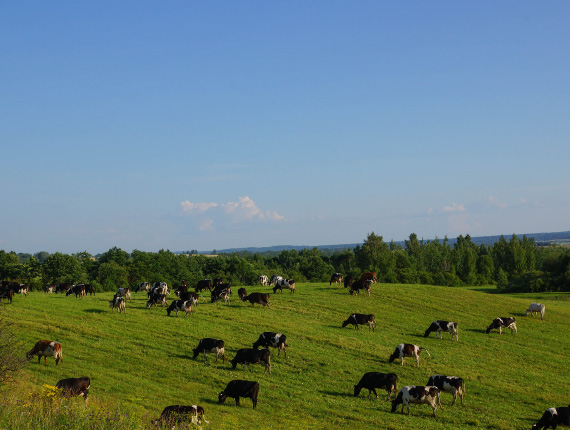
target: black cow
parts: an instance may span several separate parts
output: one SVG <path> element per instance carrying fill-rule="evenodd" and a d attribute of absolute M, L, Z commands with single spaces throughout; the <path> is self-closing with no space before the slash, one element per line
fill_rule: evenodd
<path fill-rule="evenodd" d="M 245 288 L 244 289 L 243 287 L 238 289 L 238 296 L 242 301 L 243 299 L 243 298 L 247 296 L 247 292 Z"/>
<path fill-rule="evenodd" d="M 84 285 L 85 289 L 85 294 L 95 295 L 95 290 L 92 284 L 86 284 Z"/>
<path fill-rule="evenodd" d="M 55 292 L 57 293 L 62 292 L 66 292 L 73 286 L 69 283 L 60 283 L 56 285 L 56 289 Z"/>
<path fill-rule="evenodd" d="M 189 292 L 184 292 L 180 293 L 179 299 L 184 301 L 188 301 L 190 300 L 194 306 L 197 306 L 199 302 L 199 294 L 196 293 L 191 291 L 187 291 Z"/>
<path fill-rule="evenodd" d="M 532 426 L 532 430 L 548 429 L 550 427 L 555 430 L 558 425 L 566 426 L 570 426 L 570 405 L 567 407 L 562 407 L 550 408 L 545 411 L 542 416 L 541 419 Z"/>
<path fill-rule="evenodd" d="M 211 303 L 213 303 L 219 300 L 223 300 L 226 304 L 230 303 L 229 295 L 229 291 L 226 289 L 220 289 L 216 290 L 211 291 Z"/>
<path fill-rule="evenodd" d="M 8 287 L 2 287 L 0 290 L 0 300 L 5 299 L 10 301 L 10 303 L 12 303 L 14 294 L 14 290 L 12 288 Z"/>
<path fill-rule="evenodd" d="M 76 298 L 79 297 L 81 298 L 85 296 L 85 284 L 76 284 L 67 290 L 66 295 L 67 297 L 71 294 L 75 294 Z"/>
<path fill-rule="evenodd" d="M 249 301 L 254 307 L 255 303 L 257 303 L 263 305 L 261 306 L 265 306 L 270 307 L 269 298 L 269 294 L 265 293 L 254 292 L 256 293 L 254 293 L 249 294 L 249 295 L 242 298 L 242 301 Z"/>
<path fill-rule="evenodd" d="M 195 288 L 195 292 L 197 292 L 197 293 L 202 291 L 205 290 L 211 291 L 212 287 L 212 283 L 210 279 L 206 279 L 198 281 L 197 285 Z"/>
<path fill-rule="evenodd" d="M 162 412 L 158 420 L 154 421 L 154 426 L 162 426 L 166 425 L 175 427 L 178 424 L 185 422 L 190 418 L 191 422 L 200 425 L 202 421 L 209 423 L 204 417 L 204 411 L 203 407 L 195 405 L 190 406 L 176 405 L 167 406 Z"/>
<path fill-rule="evenodd" d="M 502 327 L 509 328 L 511 331 L 511 335 L 513 332 L 517 333 L 517 329 L 515 319 L 514 317 L 501 317 L 499 318 L 495 318 L 491 324 L 486 330 L 486 333 L 489 334 L 492 329 L 498 329 L 500 334 L 502 334 Z"/>
<path fill-rule="evenodd" d="M 434 375 L 429 378 L 427 385 L 432 385 L 437 387 L 440 391 L 444 391 L 449 393 L 453 395 L 453 401 L 451 406 L 455 405 L 457 395 L 459 395 L 461 402 L 462 407 L 463 405 L 463 399 L 465 391 L 464 384 L 464 380 L 461 378 L 453 376 L 438 375 Z"/>
<path fill-rule="evenodd" d="M 259 389 L 260 388 L 258 383 L 254 381 L 238 380 L 231 380 L 227 385 L 224 391 L 220 392 L 218 396 L 218 403 L 223 404 L 227 397 L 234 398 L 238 407 L 240 405 L 239 398 L 244 397 L 251 398 L 253 402 L 253 409 L 255 409 L 257 404 L 257 400 Z"/>
<path fill-rule="evenodd" d="M 365 314 L 353 313 L 343 322 L 342 326 L 343 328 L 349 324 L 353 324 L 356 330 L 359 324 L 363 325 L 365 324 L 369 325 L 369 332 L 370 330 L 374 331 L 376 325 L 375 318 L 373 314 Z"/>
<path fill-rule="evenodd" d="M 156 308 L 158 304 L 161 304 L 163 308 L 167 306 L 168 305 L 165 294 L 154 294 L 152 295 L 151 295 L 146 305 L 147 308 L 151 308 L 154 305 Z"/>
<path fill-rule="evenodd" d="M 379 398 L 375 388 L 386 388 L 388 395 L 387 400 L 390 400 L 392 390 L 396 396 L 398 379 L 397 375 L 393 373 L 368 372 L 363 375 L 358 384 L 354 386 L 354 397 L 358 396 L 362 388 L 365 388 L 369 390 L 369 397 L 373 391 L 377 399 Z"/>
<path fill-rule="evenodd" d="M 436 332 L 436 338 L 439 336 L 442 340 L 442 332 L 447 332 L 451 334 L 451 341 L 455 337 L 458 342 L 458 333 L 457 329 L 458 325 L 456 322 L 439 320 L 435 320 L 430 326 L 424 333 L 424 337 L 428 337 L 431 332 Z"/>
<path fill-rule="evenodd" d="M 344 278 L 344 288 L 351 288 L 353 283 L 354 283 L 354 277 L 351 275 L 349 275 Z"/>
<path fill-rule="evenodd" d="M 184 318 L 185 317 L 192 312 L 192 301 L 188 300 L 187 301 L 179 300 L 173 300 L 167 310 L 167 316 L 170 316 L 171 312 L 175 311 L 177 317 L 179 311 L 181 311 L 185 312 Z"/>
<path fill-rule="evenodd" d="M 364 290 L 366 291 L 368 296 L 370 296 L 371 292 L 371 288 L 372 280 L 368 279 L 366 280 L 359 280 L 355 282 L 354 281 L 352 285 L 350 288 L 349 292 L 351 295 L 356 294 L 358 294 L 360 290 Z"/>
<path fill-rule="evenodd" d="M 203 353 L 206 360 L 207 360 L 207 353 L 216 353 L 216 363 L 218 360 L 218 358 L 221 354 L 224 364 L 226 360 L 225 353 L 225 344 L 223 340 L 221 340 L 210 338 L 204 338 L 199 341 L 198 345 L 193 351 L 193 358 L 197 358 L 200 353 Z"/>
<path fill-rule="evenodd" d="M 85 403 L 87 402 L 88 398 L 89 391 L 90 385 L 90 377 L 81 377 L 79 378 L 71 378 L 63 379 L 57 382 L 56 387 L 61 390 L 63 395 L 67 397 L 79 396 L 83 396 Z"/>
<path fill-rule="evenodd" d="M 247 366 L 250 371 L 252 371 L 250 364 L 255 364 L 261 362 L 265 365 L 265 372 L 269 371 L 271 375 L 270 353 L 269 349 L 264 349 L 260 350 L 248 348 L 244 348 L 238 350 L 235 357 L 231 361 L 233 370 L 235 369 L 238 363 L 242 364 L 244 371 L 247 364 Z"/>
<path fill-rule="evenodd" d="M 278 349 L 278 356 L 283 349 L 286 358 L 286 349 L 287 345 L 286 340 L 287 340 L 286 335 L 279 333 L 267 332 L 263 332 L 259 337 L 257 341 L 253 345 L 253 349 L 258 349 L 260 346 L 266 348 L 273 347 Z"/>

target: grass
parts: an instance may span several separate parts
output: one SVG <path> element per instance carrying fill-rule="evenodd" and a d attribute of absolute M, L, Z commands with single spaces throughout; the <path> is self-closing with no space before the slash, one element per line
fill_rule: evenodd
<path fill-rule="evenodd" d="M 348 427 L 398 429 L 528 429 L 548 407 L 568 405 L 567 389 L 570 384 L 568 370 L 570 302 L 556 297 L 540 296 L 546 307 L 545 320 L 523 316 L 526 308 L 537 296 L 506 296 L 465 289 L 414 285 L 373 285 L 372 296 L 350 296 L 345 289 L 324 284 L 298 284 L 296 293 L 271 294 L 271 309 L 240 302 L 234 294 L 230 305 L 202 301 L 190 317 L 168 317 L 163 309 L 146 309 L 143 293 L 134 294 L 125 314 L 112 313 L 108 305 L 112 292 L 82 299 L 34 292 L 5 306 L 4 318 L 15 323 L 13 329 L 29 350 L 40 339 L 58 340 L 63 346 L 63 360 L 57 368 L 52 357 L 46 367 L 34 358 L 18 375 L 18 383 L 0 388 L 0 428 L 36 428 L 21 413 L 27 396 L 41 396 L 42 386 L 53 386 L 61 378 L 87 376 L 92 379 L 89 405 L 84 409 L 81 399 L 59 400 L 69 407 L 100 418 L 92 427 L 65 425 L 70 428 L 105 428 L 101 413 L 116 410 L 122 421 L 108 428 L 147 428 L 165 406 L 176 404 L 202 405 L 212 428 L 339 429 Z M 353 398 L 353 386 L 367 371 L 394 372 L 399 375 L 399 385 L 424 385 L 432 374 L 463 376 L 466 387 L 465 407 L 451 406 L 450 394 L 442 393 L 443 408 L 435 421 L 427 405 L 411 405 L 411 416 L 390 413 L 390 404 L 380 392 L 380 400 L 367 397 L 367 390 Z M 215 357 L 192 359 L 192 350 L 203 336 L 224 339 L 229 360 L 239 348 L 250 347 L 262 331 L 276 331 L 288 335 L 288 359 L 272 350 L 272 375 L 264 374 L 262 365 L 253 365 L 253 372 L 214 362 Z M 231 379 L 257 380 L 261 385 L 257 409 L 252 410 L 250 399 L 243 399 L 239 408 L 231 398 L 223 405 L 217 405 L 217 395 Z M 431 351 L 431 361 L 422 357 L 419 370 L 409 357 L 404 366 L 386 361 L 398 343 L 415 343 Z M 425 330 L 434 319 L 447 319 L 459 322 L 459 342 L 422 336 Z M 350 313 L 375 313 L 377 323 L 376 332 L 340 326 Z M 516 316 L 519 334 L 485 334 L 485 329 L 496 316 Z M 248 287 L 248 292 L 267 291 L 267 287 Z"/>

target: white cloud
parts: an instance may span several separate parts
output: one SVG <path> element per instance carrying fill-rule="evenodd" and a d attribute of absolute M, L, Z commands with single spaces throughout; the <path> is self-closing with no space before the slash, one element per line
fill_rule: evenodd
<path fill-rule="evenodd" d="M 465 206 L 461 204 L 454 203 L 450 206 L 445 206 L 443 209 L 444 212 L 461 212 L 465 211 Z"/>
<path fill-rule="evenodd" d="M 505 203 L 501 201 L 497 198 L 493 196 L 489 196 L 487 201 L 492 205 L 496 206 L 500 208 L 505 208 L 507 207 L 506 203 Z"/>
<path fill-rule="evenodd" d="M 238 202 L 230 202 L 220 205 L 224 208 L 225 212 L 231 216 L 233 222 L 238 222 L 242 220 L 247 220 L 258 219 L 262 220 L 266 217 L 257 206 L 255 202 L 248 196 L 243 197 L 238 197 Z"/>
<path fill-rule="evenodd" d="M 218 206 L 218 204 L 213 202 L 208 203 L 204 202 L 194 203 L 187 200 L 182 202 L 181 201 L 182 213 L 190 212 L 201 213 L 208 211 L 208 210 Z"/>
<path fill-rule="evenodd" d="M 214 229 L 213 226 L 214 219 L 206 219 L 198 226 L 199 231 L 209 231 Z"/>

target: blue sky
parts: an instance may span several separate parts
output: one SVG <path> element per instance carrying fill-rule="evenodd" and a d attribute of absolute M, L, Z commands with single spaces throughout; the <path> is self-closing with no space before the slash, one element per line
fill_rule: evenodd
<path fill-rule="evenodd" d="M 565 1 L 439 2 L 413 1 L 163 2 L 139 1 L 117 2 L 1 2 L 0 7 L 0 197 L 0 249 L 22 252 L 103 252 L 116 245 L 125 250 L 203 250 L 288 244 L 308 246 L 360 242 L 372 231 L 388 240 L 403 240 L 413 233 L 425 238 L 561 231 L 570 229 L 570 26 L 570 3 Z"/>

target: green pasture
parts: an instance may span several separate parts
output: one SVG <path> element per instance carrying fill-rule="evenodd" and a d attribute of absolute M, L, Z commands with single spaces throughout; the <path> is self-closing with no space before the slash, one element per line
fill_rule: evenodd
<path fill-rule="evenodd" d="M 63 361 L 57 368 L 52 357 L 46 366 L 35 358 L 18 375 L 19 383 L 1 387 L 0 429 L 19 427 L 14 422 L 23 393 L 39 391 L 63 378 L 85 376 L 91 377 L 90 401 L 85 410 L 105 405 L 135 416 L 143 429 L 169 404 L 203 405 L 211 429 L 529 429 L 547 407 L 569 405 L 570 301 L 562 294 L 539 297 L 546 306 L 545 320 L 523 316 L 534 295 L 507 296 L 460 288 L 389 284 L 373 285 L 371 298 L 365 295 L 351 296 L 343 287 L 300 283 L 296 293 L 271 294 L 271 309 L 239 301 L 236 287 L 229 305 L 202 300 L 190 317 L 168 317 L 162 308 L 145 309 L 146 295 L 138 292 L 127 304 L 126 315 L 111 311 L 108 305 L 112 292 L 84 298 L 35 292 L 4 306 L 3 319 L 14 323 L 12 329 L 24 344 L 23 355 L 39 339 L 57 340 L 63 345 Z M 411 416 L 391 412 L 383 390 L 378 401 L 363 390 L 358 398 L 353 397 L 353 385 L 368 371 L 397 372 L 400 385 L 425 385 L 433 373 L 464 377 L 466 389 L 465 406 L 450 407 L 452 395 L 442 393 L 443 410 L 435 420 L 428 405 L 411 405 Z M 192 350 L 203 336 L 224 339 L 229 360 L 239 348 L 250 347 L 262 331 L 275 331 L 288 335 L 288 359 L 271 350 L 272 375 L 265 374 L 261 365 L 253 366 L 253 372 L 214 361 L 214 357 L 192 359 Z M 239 408 L 232 399 L 218 406 L 217 395 L 232 378 L 259 381 L 258 407 L 253 411 L 250 399 L 243 399 Z M 431 351 L 431 360 L 422 355 L 419 369 L 410 358 L 403 367 L 397 362 L 389 364 L 387 359 L 398 343 L 415 343 Z M 449 319 L 459 323 L 459 342 L 452 342 L 448 333 L 442 340 L 422 335 L 434 319 Z M 519 335 L 485 333 L 485 328 L 498 316 L 516 316 Z M 377 323 L 376 332 L 340 325 L 351 313 L 375 313 Z M 83 407 L 81 399 L 70 399 L 69 407 Z M 266 287 L 247 287 L 248 292 L 270 290 Z"/>

